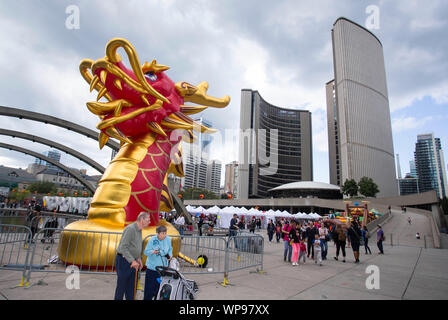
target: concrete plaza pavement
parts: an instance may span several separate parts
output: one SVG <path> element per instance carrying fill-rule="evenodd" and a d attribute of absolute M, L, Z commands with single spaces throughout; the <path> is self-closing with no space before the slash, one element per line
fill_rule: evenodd
<path fill-rule="evenodd" d="M 329 299 L 336 300 L 353 300 L 448 299 L 448 250 L 431 248 L 428 218 L 409 209 L 406 215 L 394 210 L 392 216 L 383 226 L 387 238 L 384 246 L 385 254 L 379 256 L 374 234 L 370 239 L 369 245 L 372 251 L 372 255 L 366 255 L 361 246 L 360 264 L 355 264 L 352 249 L 347 247 L 346 263 L 334 260 L 335 248 L 333 242 L 329 243 L 328 260 L 323 261 L 323 266 L 315 265 L 313 260 L 307 259 L 306 264 L 294 267 L 289 263 L 283 261 L 283 243 L 269 242 L 265 231 L 257 232 L 265 237 L 265 247 L 263 259 L 263 272 L 256 272 L 255 268 L 231 272 L 228 279 L 231 284 L 222 286 L 223 274 L 195 275 L 187 275 L 187 278 L 195 280 L 199 285 L 198 300 L 321 300 Z M 12 288 L 20 282 L 21 273 L 14 271 L 0 270 L 0 299 L 21 300 L 113 300 L 116 281 L 116 274 L 104 275 L 80 274 L 80 290 L 66 288 L 67 274 L 41 273 L 32 273 L 31 286 L 27 288 L 22 287 Z M 371 265 L 378 267 L 380 289 L 367 289 L 366 280 L 371 274 L 365 271 Z M 424 248 L 423 235 L 427 233 L 427 244 L 428 248 Z M 390 235 L 393 231 L 394 246 L 390 245 Z M 420 232 L 422 239 L 415 239 L 416 230 Z M 139 290 L 136 298 L 142 299 L 144 293 Z M 413 220 L 410 226 L 407 221 L 408 215 Z"/>

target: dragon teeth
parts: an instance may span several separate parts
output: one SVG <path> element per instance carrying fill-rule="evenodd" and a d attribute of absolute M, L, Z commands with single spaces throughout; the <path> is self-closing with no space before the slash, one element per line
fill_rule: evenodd
<path fill-rule="evenodd" d="M 104 87 L 99 91 L 97 98 L 97 101 L 101 99 L 101 97 L 102 97 L 107 93 L 107 89 L 108 88 Z"/>
<path fill-rule="evenodd" d="M 100 78 L 102 83 L 105 84 L 106 84 L 107 72 L 108 71 L 102 70 L 100 74 Z"/>
<path fill-rule="evenodd" d="M 90 92 L 92 92 L 99 80 L 98 76 L 96 75 L 95 75 L 92 80 L 90 84 Z"/>
<path fill-rule="evenodd" d="M 122 84 L 120 79 L 115 79 L 113 82 L 116 88 L 119 88 L 117 89 L 122 90 Z"/>

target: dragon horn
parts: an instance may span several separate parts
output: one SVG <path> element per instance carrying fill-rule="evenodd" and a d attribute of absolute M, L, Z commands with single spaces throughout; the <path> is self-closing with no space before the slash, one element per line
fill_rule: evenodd
<path fill-rule="evenodd" d="M 125 39 L 121 38 L 115 38 L 110 40 L 106 46 L 106 55 L 110 62 L 115 63 L 122 61 L 120 57 L 116 52 L 119 47 L 122 47 L 126 52 L 128 56 L 133 71 L 135 75 L 139 81 L 141 86 L 150 94 L 155 97 L 167 103 L 170 103 L 168 99 L 162 95 L 149 85 L 144 76 L 138 56 L 135 49 L 130 42 Z"/>

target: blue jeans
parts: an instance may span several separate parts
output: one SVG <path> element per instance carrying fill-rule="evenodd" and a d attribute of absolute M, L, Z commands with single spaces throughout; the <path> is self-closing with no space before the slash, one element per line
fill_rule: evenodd
<path fill-rule="evenodd" d="M 117 285 L 114 300 L 123 300 L 123 296 L 125 296 L 127 300 L 134 300 L 135 275 L 136 270 L 130 267 L 130 263 L 123 257 L 117 254 L 116 259 Z"/>
<path fill-rule="evenodd" d="M 289 241 L 284 240 L 284 258 L 285 260 L 288 255 L 288 259 L 289 263 L 291 261 L 292 253 L 292 247 Z"/>
<path fill-rule="evenodd" d="M 321 238 L 321 243 L 320 248 L 321 246 L 322 259 L 325 260 L 326 260 L 326 258 L 328 251 L 328 244 L 326 240 L 322 240 Z"/>

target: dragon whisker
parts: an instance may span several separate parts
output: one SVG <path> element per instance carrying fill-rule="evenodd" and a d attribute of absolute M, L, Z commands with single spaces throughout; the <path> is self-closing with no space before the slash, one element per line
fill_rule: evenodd
<path fill-rule="evenodd" d="M 157 100 L 154 104 L 150 106 L 145 108 L 141 108 L 131 112 L 125 115 L 117 117 L 113 117 L 106 120 L 101 121 L 97 126 L 98 129 L 101 130 L 108 127 L 113 126 L 124 121 L 131 119 L 143 113 L 161 108 L 163 103 L 159 100 Z"/>

